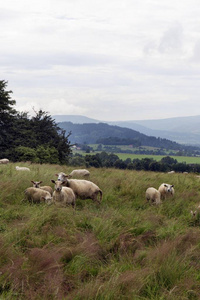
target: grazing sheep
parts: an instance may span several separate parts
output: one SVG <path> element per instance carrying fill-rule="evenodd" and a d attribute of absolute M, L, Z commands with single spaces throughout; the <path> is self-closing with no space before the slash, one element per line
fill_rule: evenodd
<path fill-rule="evenodd" d="M 67 178 L 78 177 L 87 177 L 87 179 L 90 175 L 90 172 L 88 170 L 84 169 L 76 169 L 78 170 L 74 170 L 68 175 L 69 177 Z"/>
<path fill-rule="evenodd" d="M 161 195 L 161 199 L 167 199 L 165 198 L 170 197 L 174 196 L 174 191 L 175 193 L 173 186 L 174 188 L 174 185 L 166 184 L 167 183 L 163 183 L 159 186 L 158 191 L 159 191 Z"/>
<path fill-rule="evenodd" d="M 25 197 L 29 202 L 34 203 L 39 203 L 44 202 L 49 205 L 52 203 L 52 198 L 51 194 L 47 191 L 42 190 L 42 189 L 32 187 L 28 187 L 24 192 L 25 193 Z"/>
<path fill-rule="evenodd" d="M 192 216 L 193 217 L 200 216 L 200 204 L 196 209 L 195 211 L 191 210 L 190 212 Z"/>
<path fill-rule="evenodd" d="M 54 175 L 58 176 L 58 181 L 62 181 L 64 185 L 65 186 L 70 187 L 74 192 L 76 196 L 77 197 L 81 199 L 91 199 L 99 204 L 101 203 L 102 199 L 102 195 L 103 195 L 102 191 L 97 185 L 90 181 L 85 180 L 73 179 L 68 179 L 68 176 L 64 173 L 63 172 Z M 99 200 L 98 198 L 99 195 Z"/>
<path fill-rule="evenodd" d="M 174 171 L 169 171 L 168 174 L 174 174 L 176 172 Z"/>
<path fill-rule="evenodd" d="M 160 194 L 160 192 L 158 190 L 153 187 L 149 187 L 146 191 L 145 195 L 146 197 L 147 202 L 151 201 L 152 204 L 156 204 L 157 205 L 161 203 Z"/>
<path fill-rule="evenodd" d="M 42 189 L 43 190 L 48 191 L 51 195 L 52 197 L 53 193 L 53 189 L 49 186 L 41 186 L 39 185 L 43 182 L 41 181 L 30 181 L 33 183 L 33 187 Z"/>
<path fill-rule="evenodd" d="M 9 160 L 5 158 L 4 159 L 0 159 L 0 164 L 5 164 L 9 163 Z"/>
<path fill-rule="evenodd" d="M 19 171 L 30 171 L 30 169 L 26 167 L 22 167 L 16 166 L 16 170 Z"/>
<path fill-rule="evenodd" d="M 73 208 L 75 207 L 76 197 L 72 189 L 67 187 L 64 187 L 62 181 L 59 181 L 51 180 L 55 185 L 55 189 L 53 193 L 53 202 L 62 206 L 66 206 L 71 204 Z"/>

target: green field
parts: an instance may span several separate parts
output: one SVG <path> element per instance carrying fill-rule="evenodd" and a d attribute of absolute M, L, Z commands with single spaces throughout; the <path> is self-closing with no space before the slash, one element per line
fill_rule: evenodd
<path fill-rule="evenodd" d="M 200 179 L 194 174 L 186 174 L 176 173 L 172 175 L 164 173 L 98 168 L 90 168 L 91 175 L 90 180 L 97 184 L 103 191 L 103 199 L 100 205 L 88 200 L 77 199 L 76 210 L 71 207 L 58 207 L 54 205 L 38 204 L 30 204 L 24 200 L 24 190 L 31 185 L 31 180 L 42 180 L 44 185 L 53 185 L 50 179 L 56 179 L 55 173 L 62 172 L 68 173 L 72 171 L 72 167 L 57 165 L 19 164 L 30 168 L 30 172 L 15 171 L 16 164 L 12 163 L 8 165 L 0 165 L 0 291 L 0 299 L 17 299 L 24 300 L 40 299 L 113 300 L 129 299 L 140 300 L 200 300 L 200 223 L 199 214 L 194 218 L 190 215 L 190 210 L 195 210 L 200 203 Z M 152 186 L 156 188 L 163 182 L 174 184 L 175 192 L 174 197 L 166 199 L 159 206 L 151 205 L 145 201 L 145 192 L 148 187 Z"/>
<path fill-rule="evenodd" d="M 150 155 L 136 154 L 118 153 L 113 153 L 116 154 L 120 159 L 125 160 L 128 158 L 132 159 L 130 160 L 136 159 L 151 158 L 157 161 L 159 161 L 164 157 L 166 157 L 166 154 L 165 156 L 161 155 Z M 169 156 L 175 159 L 179 162 L 184 162 L 188 164 L 200 164 L 200 157 L 196 157 L 180 156 L 173 156 L 171 155 Z M 76 153 L 83 155 L 83 156 L 88 155 L 94 155 L 100 152 L 95 151 L 95 152 L 86 153 L 83 151 L 78 150 L 74 151 L 73 150 L 73 154 L 77 154 Z"/>

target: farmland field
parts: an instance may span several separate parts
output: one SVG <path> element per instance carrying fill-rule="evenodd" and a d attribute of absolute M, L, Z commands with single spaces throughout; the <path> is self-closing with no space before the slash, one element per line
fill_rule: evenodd
<path fill-rule="evenodd" d="M 200 203 L 200 179 L 194 174 L 186 174 L 176 173 L 172 175 L 164 173 L 98 168 L 90 168 L 91 175 L 90 180 L 97 184 L 103 191 L 103 199 L 100 205 L 88 200 L 77 199 L 76 209 L 69 207 L 62 208 L 54 205 L 48 206 L 44 203 L 34 205 L 24 201 L 24 190 L 31 185 L 31 180 L 42 180 L 44 185 L 53 185 L 50 179 L 56 179 L 55 173 L 62 172 L 69 173 L 73 167 L 54 165 L 45 165 L 18 163 L 19 166 L 25 166 L 30 168 L 31 172 L 17 172 L 15 168 L 16 164 L 11 163 L 7 165 L 0 165 L 0 263 L 0 299 L 73 299 L 106 300 L 119 299 L 154 300 L 165 299 L 169 300 L 200 299 L 200 225 L 199 214 L 192 218 L 190 211 L 195 210 Z M 174 184 L 175 194 L 173 198 L 166 199 L 159 206 L 151 205 L 145 201 L 145 192 L 148 187 L 152 186 L 156 188 L 163 182 Z"/>
<path fill-rule="evenodd" d="M 155 155 L 137 154 L 136 154 L 118 153 L 113 153 L 117 155 L 120 159 L 125 160 L 128 158 L 132 159 L 130 160 L 136 159 L 151 158 L 157 161 L 159 161 L 164 157 L 166 157 L 166 155 Z M 175 159 L 179 162 L 184 162 L 188 164 L 200 164 L 200 157 L 179 156 L 175 156 L 171 155 L 169 156 Z M 98 151 L 88 153 L 84 153 L 86 152 L 78 150 L 72 152 L 75 154 L 77 153 L 84 156 L 87 155 L 94 155 L 99 152 L 96 152 Z"/>

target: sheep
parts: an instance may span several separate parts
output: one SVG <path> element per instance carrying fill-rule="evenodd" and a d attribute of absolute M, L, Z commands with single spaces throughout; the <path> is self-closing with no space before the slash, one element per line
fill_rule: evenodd
<path fill-rule="evenodd" d="M 55 189 L 53 193 L 53 201 L 56 205 L 59 204 L 62 206 L 66 206 L 71 204 L 73 208 L 75 208 L 76 198 L 76 197 L 72 189 L 67 187 L 64 187 L 62 181 L 59 181 L 51 180 L 55 185 Z"/>
<path fill-rule="evenodd" d="M 53 195 L 53 191 L 52 187 L 48 186 L 41 186 L 39 185 L 43 182 L 41 181 L 30 181 L 33 183 L 33 187 L 42 189 L 43 190 L 48 191 L 51 195 L 52 196 Z"/>
<path fill-rule="evenodd" d="M 5 164 L 9 163 L 9 160 L 5 158 L 4 159 L 0 159 L 0 164 Z"/>
<path fill-rule="evenodd" d="M 174 196 L 175 191 L 174 190 L 174 185 L 166 184 L 167 183 L 163 183 L 159 186 L 158 191 L 159 191 L 161 195 L 161 199 L 167 199 L 165 198 L 170 197 Z"/>
<path fill-rule="evenodd" d="M 84 169 L 76 169 L 78 170 L 73 170 L 68 176 L 70 177 L 68 178 L 77 177 L 86 177 L 84 178 L 88 177 L 87 178 L 90 176 L 90 172 L 88 170 Z"/>
<path fill-rule="evenodd" d="M 196 209 L 195 211 L 191 210 L 190 212 L 193 218 L 197 216 L 200 216 L 200 204 Z"/>
<path fill-rule="evenodd" d="M 51 194 L 47 191 L 42 190 L 42 189 L 31 187 L 29 187 L 24 191 L 25 197 L 29 202 L 34 203 L 39 203 L 44 202 L 49 205 L 52 204 L 52 198 Z"/>
<path fill-rule="evenodd" d="M 30 171 L 30 169 L 26 167 L 22 167 L 16 166 L 16 170 L 19 171 Z"/>
<path fill-rule="evenodd" d="M 63 172 L 54 175 L 58 176 L 58 181 L 62 181 L 64 185 L 65 186 L 70 187 L 74 192 L 77 198 L 84 199 L 91 199 L 99 204 L 101 203 L 103 194 L 102 190 L 95 184 L 93 182 L 85 180 L 75 179 L 68 179 L 68 176 L 64 173 Z M 99 200 L 98 198 L 99 195 Z"/>
<path fill-rule="evenodd" d="M 149 189 L 148 187 L 145 194 L 147 202 L 151 201 L 152 204 L 156 204 L 157 205 L 161 203 L 161 199 L 160 195 L 161 196 L 159 191 L 153 187 L 149 187 Z"/>
<path fill-rule="evenodd" d="M 169 171 L 168 174 L 174 174 L 176 172 L 174 171 Z"/>

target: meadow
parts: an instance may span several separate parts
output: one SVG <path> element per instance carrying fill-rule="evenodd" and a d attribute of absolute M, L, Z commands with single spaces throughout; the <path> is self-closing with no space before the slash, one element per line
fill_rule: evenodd
<path fill-rule="evenodd" d="M 200 179 L 194 174 L 171 174 L 151 172 L 99 168 L 90 168 L 91 175 L 90 180 L 97 184 L 103 191 L 103 199 L 101 205 L 96 204 L 89 200 L 77 200 L 76 211 L 72 207 L 60 208 L 53 205 L 49 206 L 42 204 L 31 204 L 24 201 L 24 190 L 31 185 L 31 180 L 37 181 L 42 180 L 44 185 L 53 185 L 50 179 L 56 179 L 55 173 L 62 172 L 69 173 L 73 167 L 56 165 L 17 163 L 31 168 L 31 172 L 20 172 L 15 170 L 16 164 L 12 163 L 0 166 L 0 299 L 94 299 L 105 300 L 118 299 L 150 300 L 166 299 L 173 300 L 200 299 L 200 225 L 199 216 L 192 218 L 190 212 L 200 204 Z M 145 201 L 145 190 L 152 185 L 157 189 L 162 182 L 174 184 L 175 190 L 174 198 L 168 199 L 158 206 L 151 205 Z"/>
<path fill-rule="evenodd" d="M 168 156 L 166 155 L 158 155 L 142 154 L 138 154 L 120 153 L 114 152 L 119 158 L 120 159 L 125 160 L 128 158 L 132 159 L 131 160 L 135 159 L 139 159 L 140 160 L 144 158 L 148 158 L 153 159 L 156 161 L 160 161 L 162 158 Z M 185 156 L 169 155 L 174 159 L 176 159 L 178 163 L 195 164 L 200 164 L 200 157 L 198 156 Z M 72 152 L 74 153 L 72 154 L 76 154 L 76 153 L 84 156 L 87 155 L 94 155 L 98 153 L 101 153 L 101 151 L 98 152 L 98 151 L 87 153 L 85 151 L 77 150 Z"/>

